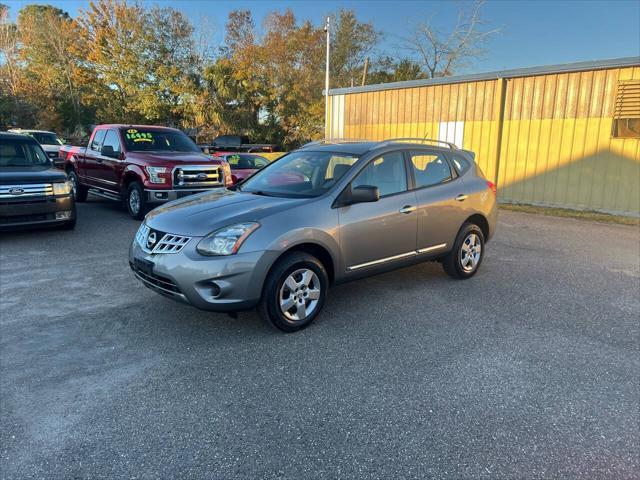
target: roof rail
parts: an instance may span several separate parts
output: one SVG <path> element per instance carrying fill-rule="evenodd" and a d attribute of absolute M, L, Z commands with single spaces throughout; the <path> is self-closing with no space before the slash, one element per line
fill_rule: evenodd
<path fill-rule="evenodd" d="M 451 149 L 458 150 L 459 148 L 453 143 L 445 141 L 433 139 L 421 138 L 394 138 L 390 139 L 387 139 L 380 142 L 383 144 L 395 142 L 404 142 L 408 143 L 412 142 L 421 143 L 437 143 L 447 145 Z"/>
<path fill-rule="evenodd" d="M 372 142 L 372 140 L 360 139 L 333 138 L 332 138 L 327 139 L 323 139 L 310 142 L 303 144 L 301 148 L 312 146 L 330 144 L 354 143 L 368 142 Z"/>

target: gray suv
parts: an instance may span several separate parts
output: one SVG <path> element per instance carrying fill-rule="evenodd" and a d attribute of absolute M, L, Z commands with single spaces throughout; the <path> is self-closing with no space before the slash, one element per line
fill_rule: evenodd
<path fill-rule="evenodd" d="M 485 243 L 494 234 L 497 214 L 495 185 L 486 179 L 474 161 L 474 154 L 442 142 L 418 139 L 397 139 L 377 142 L 323 141 L 309 144 L 278 159 L 236 186 L 198 194 L 168 203 L 150 212 L 136 234 L 129 253 L 130 265 L 135 275 L 144 285 L 161 294 L 206 310 L 234 313 L 257 306 L 260 313 L 269 323 L 281 330 L 291 332 L 307 327 L 321 311 L 330 285 L 425 261 L 439 261 L 448 275 L 463 280 L 475 275 L 482 261 Z"/>

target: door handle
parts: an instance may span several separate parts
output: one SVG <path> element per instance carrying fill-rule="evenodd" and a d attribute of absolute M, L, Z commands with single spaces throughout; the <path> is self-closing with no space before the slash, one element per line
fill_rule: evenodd
<path fill-rule="evenodd" d="M 455 197 L 456 202 L 457 201 L 459 201 L 461 202 L 467 199 L 469 197 L 465 194 L 461 194 Z"/>
<path fill-rule="evenodd" d="M 97 163 L 103 163 L 104 160 L 100 158 L 96 158 Z"/>
<path fill-rule="evenodd" d="M 406 205 L 399 210 L 400 213 L 407 214 L 414 212 L 417 208 L 416 206 Z"/>

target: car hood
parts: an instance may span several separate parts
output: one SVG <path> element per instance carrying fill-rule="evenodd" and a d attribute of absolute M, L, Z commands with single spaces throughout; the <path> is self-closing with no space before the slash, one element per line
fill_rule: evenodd
<path fill-rule="evenodd" d="M 154 210 L 147 215 L 145 222 L 151 228 L 164 232 L 193 236 L 203 236 L 215 230 L 232 224 L 250 221 L 258 221 L 270 215 L 295 206 L 309 199 L 298 199 L 270 197 L 243 192 L 236 192 L 222 188 L 218 188 L 204 193 L 192 195 L 166 204 Z"/>
<path fill-rule="evenodd" d="M 162 166 L 166 166 L 169 164 L 180 166 L 186 164 L 217 164 L 221 163 L 222 159 L 214 159 L 210 156 L 195 152 L 128 152 L 127 157 L 129 160 L 134 159 L 149 165 L 158 164 Z"/>
<path fill-rule="evenodd" d="M 49 165 L 36 165 L 32 166 L 22 166 L 0 167 L 0 184 L 8 185 L 9 184 L 26 184 L 47 183 L 64 181 L 67 177 L 64 172 Z"/>

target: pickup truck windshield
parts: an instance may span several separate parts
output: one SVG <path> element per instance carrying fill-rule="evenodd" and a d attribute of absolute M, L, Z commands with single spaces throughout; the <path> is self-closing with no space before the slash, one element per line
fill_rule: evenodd
<path fill-rule="evenodd" d="M 32 141 L 28 141 L 11 139 L 0 139 L 0 167 L 23 166 L 49 165 L 50 161 L 40 146 Z"/>
<path fill-rule="evenodd" d="M 200 153 L 201 151 L 196 145 L 188 136 L 181 132 L 172 130 L 165 130 L 131 128 L 121 131 L 125 140 L 127 151 L 134 152 L 156 151 L 187 152 Z"/>
<path fill-rule="evenodd" d="M 327 192 L 352 166 L 357 161 L 358 157 L 339 153 L 306 151 L 302 150 L 287 155 L 263 168 L 239 186 L 240 191 L 278 197 L 317 197 Z"/>

